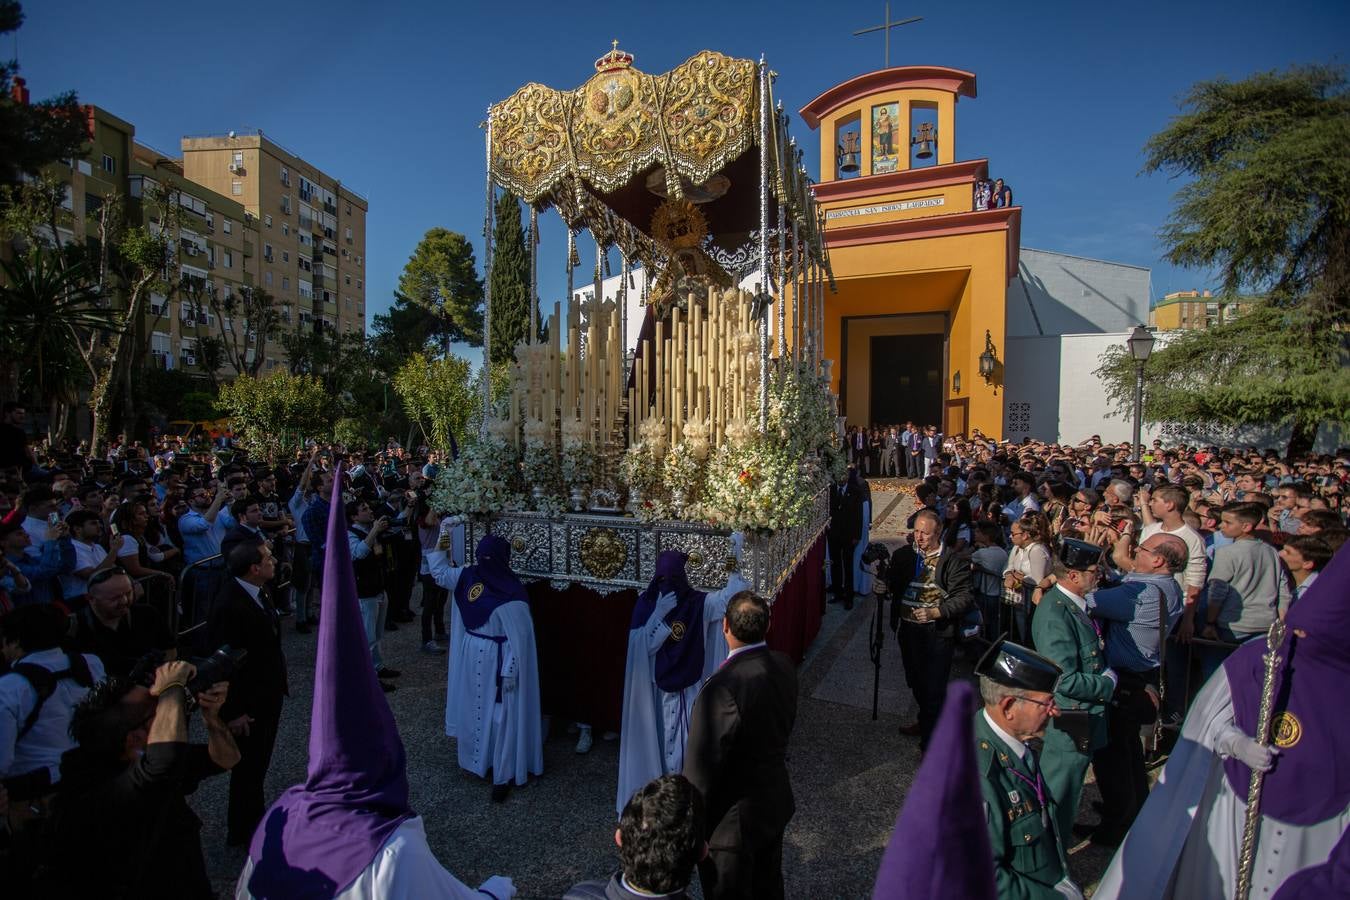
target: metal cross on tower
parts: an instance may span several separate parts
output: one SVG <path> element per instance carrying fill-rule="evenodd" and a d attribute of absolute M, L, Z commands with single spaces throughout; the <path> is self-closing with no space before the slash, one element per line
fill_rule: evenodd
<path fill-rule="evenodd" d="M 858 36 L 880 30 L 885 34 L 884 68 L 889 68 L 889 56 L 890 32 L 892 28 L 920 21 L 924 18 L 918 16 L 896 21 L 890 21 L 890 4 L 886 1 L 885 8 L 885 19 L 882 24 L 855 31 L 853 36 Z"/>

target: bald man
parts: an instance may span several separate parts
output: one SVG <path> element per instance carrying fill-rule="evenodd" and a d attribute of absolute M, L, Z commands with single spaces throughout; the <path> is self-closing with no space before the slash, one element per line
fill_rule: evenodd
<path fill-rule="evenodd" d="M 1099 587 L 1089 598 L 1090 615 L 1105 625 L 1105 649 L 1107 664 L 1120 679 L 1108 710 L 1108 744 L 1093 754 L 1093 769 L 1103 798 L 1102 822 L 1090 832 L 1092 844 L 1111 848 L 1118 845 L 1148 796 L 1148 782 L 1140 729 L 1156 719 L 1159 697 L 1157 689 L 1160 679 L 1160 647 L 1182 614 L 1183 600 L 1174 574 L 1185 569 L 1190 554 L 1186 543 L 1176 536 L 1159 532 L 1142 541 L 1132 552 L 1122 549 L 1132 568 L 1118 585 Z"/>

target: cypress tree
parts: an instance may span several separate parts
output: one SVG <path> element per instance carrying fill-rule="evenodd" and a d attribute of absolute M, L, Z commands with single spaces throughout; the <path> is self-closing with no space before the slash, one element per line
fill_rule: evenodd
<path fill-rule="evenodd" d="M 491 344 L 490 359 L 494 365 L 514 360 L 514 346 L 528 340 L 531 306 L 529 281 L 530 260 L 525 232 L 522 224 L 521 205 L 517 198 L 508 192 L 503 192 L 496 200 L 493 235 L 494 251 L 490 276 L 491 324 Z M 537 308 L 532 313 L 537 317 Z"/>

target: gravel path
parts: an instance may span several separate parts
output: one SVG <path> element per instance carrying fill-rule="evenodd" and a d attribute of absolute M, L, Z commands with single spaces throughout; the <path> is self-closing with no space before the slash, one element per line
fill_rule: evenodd
<path fill-rule="evenodd" d="M 618 866 L 613 839 L 618 743 L 596 739 L 591 753 L 579 757 L 563 722 L 553 722 L 553 735 L 545 744 L 545 776 L 527 787 L 515 789 L 505 804 L 489 804 L 487 784 L 457 768 L 453 742 L 443 735 L 446 658 L 421 654 L 417 622 L 385 636 L 384 650 L 387 664 L 402 671 L 398 691 L 388 695 L 407 751 L 412 807 L 424 818 L 430 843 L 443 865 L 471 887 L 495 872 L 513 877 L 522 898 L 557 898 L 578 881 L 606 876 Z M 800 670 L 799 713 L 788 760 L 798 809 L 785 837 L 784 868 L 789 898 L 868 898 L 882 853 L 918 761 L 916 739 L 899 737 L 897 727 L 910 703 L 893 643 L 883 661 L 882 692 L 899 700 L 884 705 L 878 722 L 871 721 L 872 667 L 866 656 L 864 635 L 875 606 L 862 602 L 851 613 L 829 605 L 822 630 Z M 305 777 L 315 636 L 296 635 L 286 619 L 284 642 L 290 666 L 291 690 L 267 784 L 267 801 Z M 227 781 L 224 777 L 205 782 L 192 800 L 204 824 L 202 836 L 209 870 L 220 896 L 230 896 L 246 853 L 224 848 L 224 815 Z M 1073 868 L 1081 883 L 1095 883 L 1110 856 L 1086 847 L 1073 854 Z M 813 697 L 828 678 L 834 684 L 864 682 L 846 703 Z M 908 512 L 913 498 L 906 496 L 888 518 Z M 895 495 L 877 494 L 878 516 Z"/>

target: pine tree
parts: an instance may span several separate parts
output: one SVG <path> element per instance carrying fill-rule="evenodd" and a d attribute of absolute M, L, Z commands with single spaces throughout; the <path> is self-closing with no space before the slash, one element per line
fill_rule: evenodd
<path fill-rule="evenodd" d="M 1237 83 L 1222 79 L 1197 84 L 1183 102 L 1183 112 L 1147 144 L 1145 173 L 1160 172 L 1187 179 L 1177 194 L 1174 210 L 1160 234 L 1170 263 L 1215 270 L 1220 282 L 1215 303 L 1247 302 L 1253 309 L 1235 321 L 1177 336 L 1150 358 L 1145 368 L 1145 419 L 1249 425 L 1277 424 L 1292 427 L 1287 453 L 1294 457 L 1312 449 L 1320 423 L 1350 420 L 1350 360 L 1346 322 L 1350 307 L 1350 159 L 1350 86 L 1341 68 L 1309 66 L 1259 74 Z M 1134 391 L 1134 366 L 1121 347 L 1105 354 L 1099 372 L 1121 411 L 1128 409 Z"/>
<path fill-rule="evenodd" d="M 494 250 L 490 276 L 491 308 L 491 360 L 494 365 L 513 361 L 515 345 L 528 340 L 531 309 L 529 252 L 522 222 L 521 207 L 517 197 L 504 191 L 497 199 L 493 232 Z M 536 307 L 532 313 L 538 326 L 538 312 Z"/>

